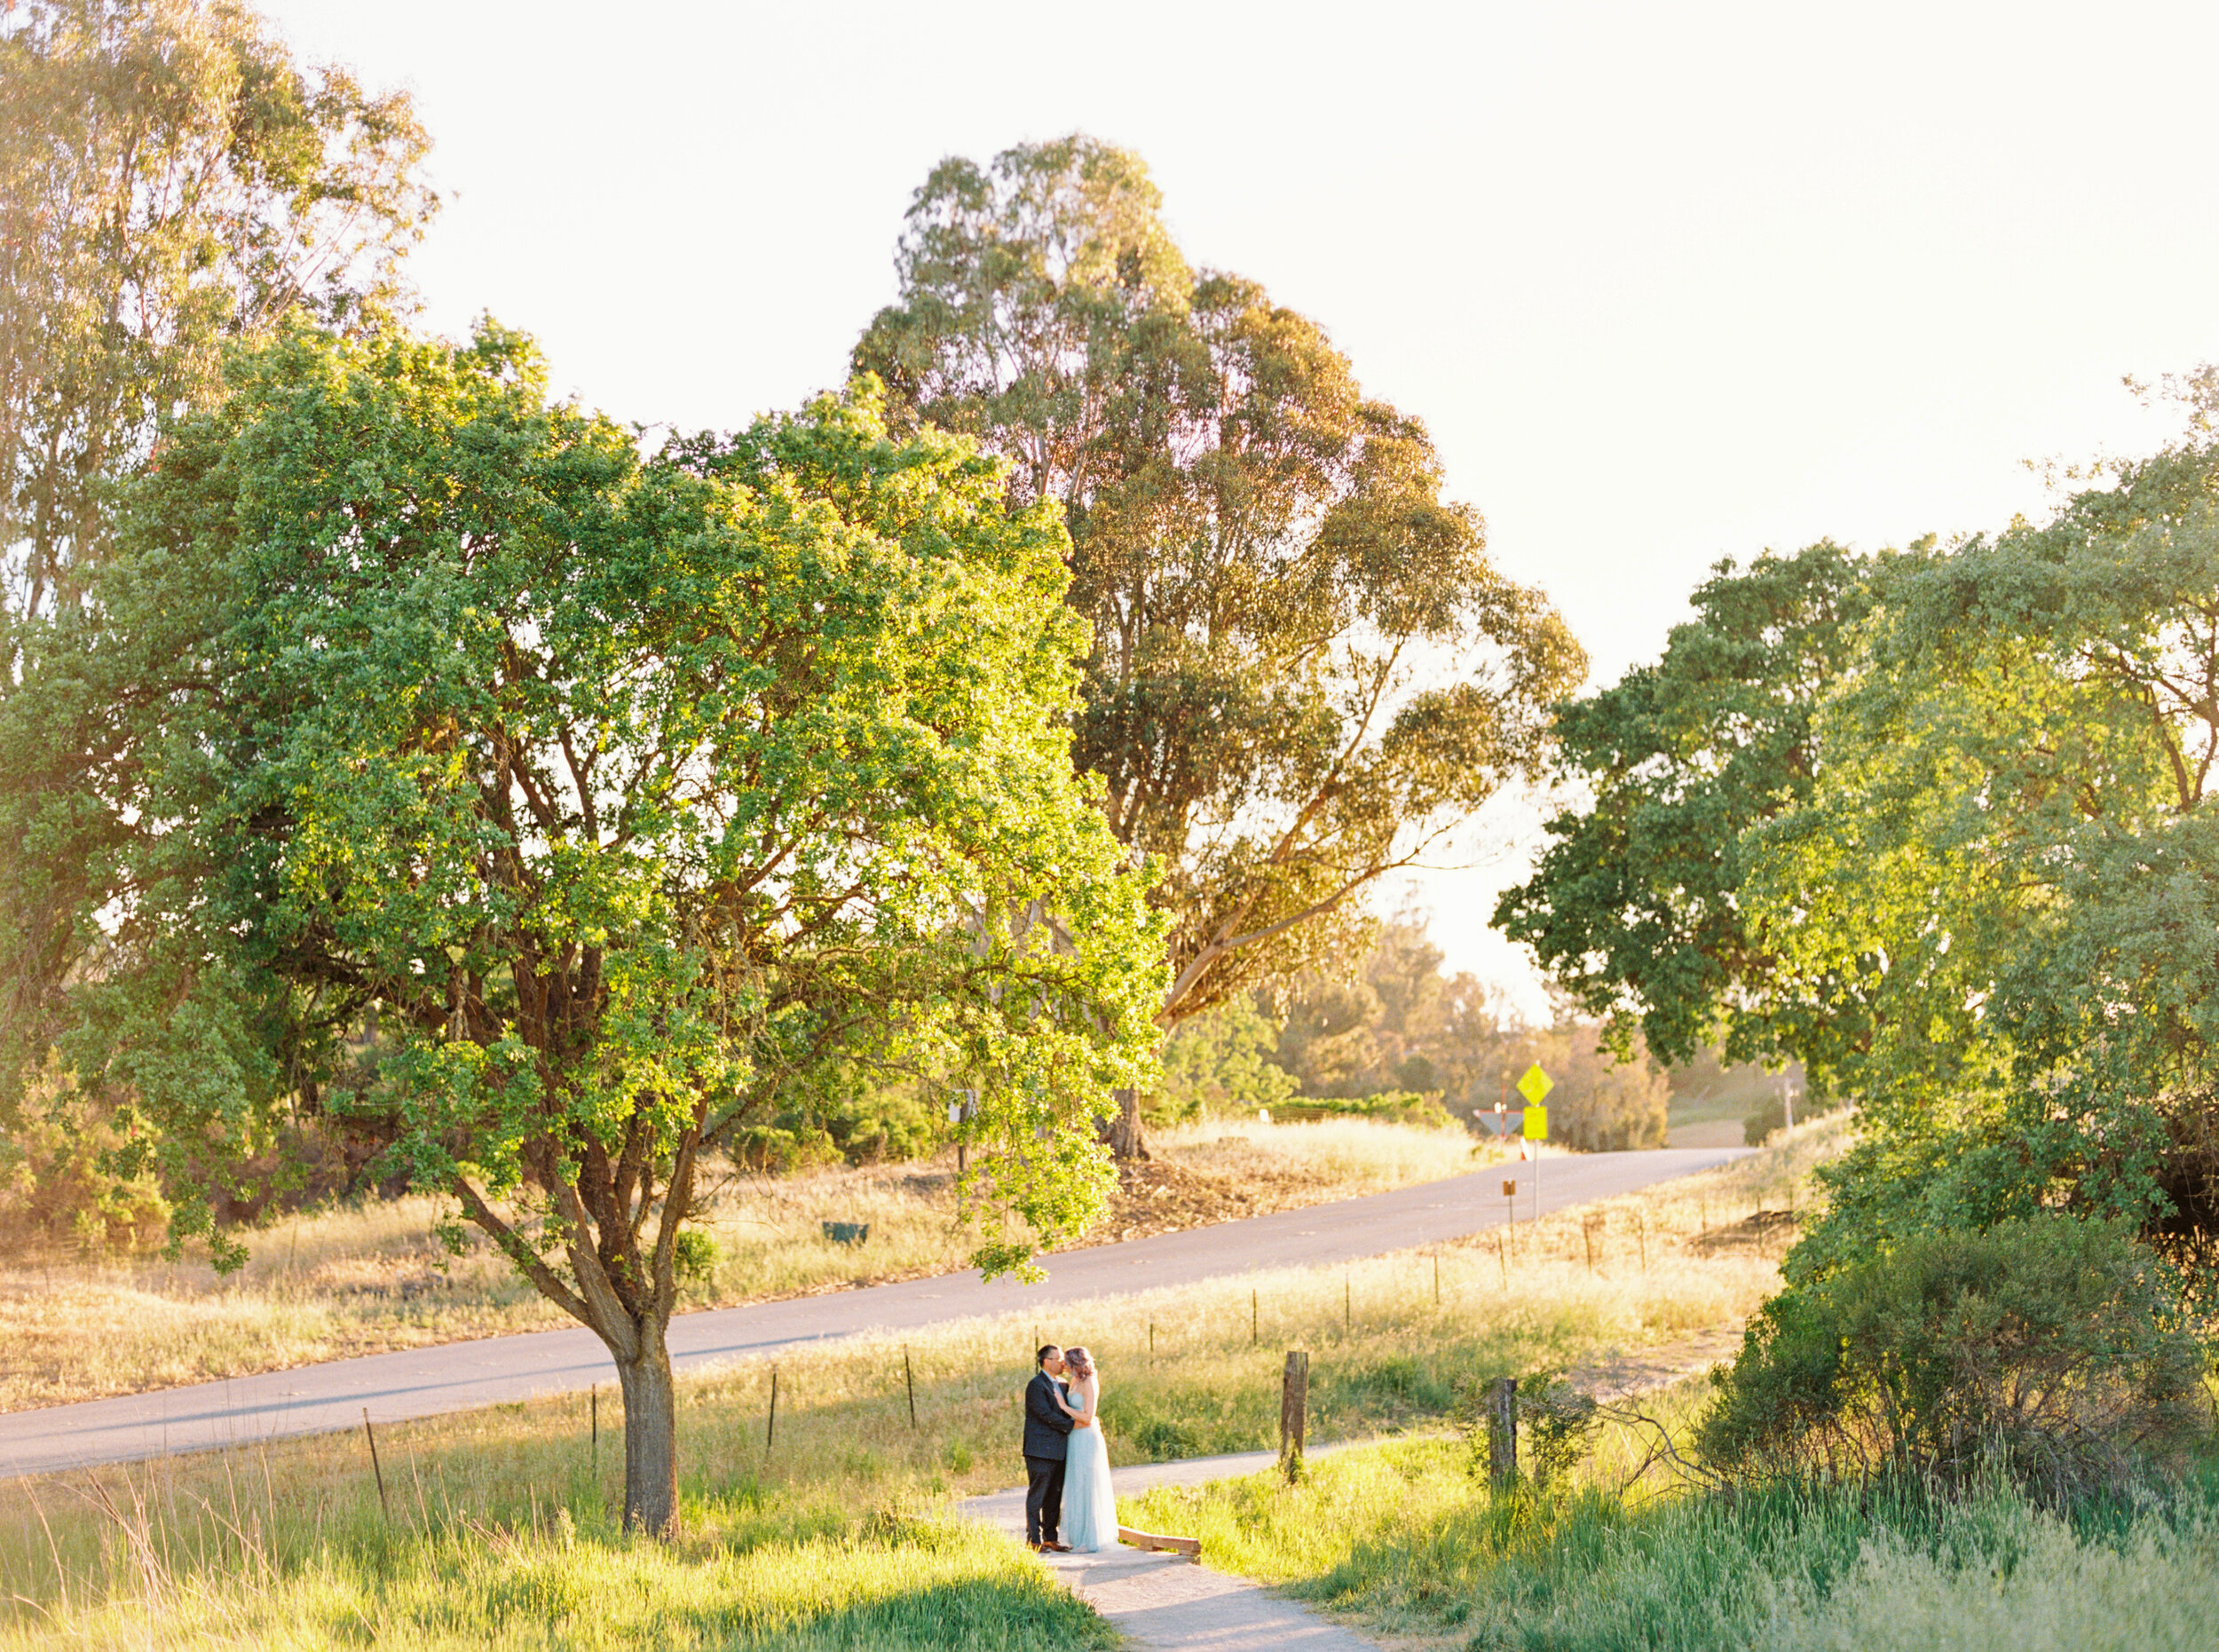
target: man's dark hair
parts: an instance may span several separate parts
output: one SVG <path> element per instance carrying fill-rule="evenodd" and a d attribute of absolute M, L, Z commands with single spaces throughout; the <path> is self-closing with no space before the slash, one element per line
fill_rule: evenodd
<path fill-rule="evenodd" d="M 1060 1345 L 1047 1344 L 1040 1347 L 1036 1353 L 1036 1367 L 1044 1369 L 1046 1360 L 1051 1354 L 1060 1352 Z"/>

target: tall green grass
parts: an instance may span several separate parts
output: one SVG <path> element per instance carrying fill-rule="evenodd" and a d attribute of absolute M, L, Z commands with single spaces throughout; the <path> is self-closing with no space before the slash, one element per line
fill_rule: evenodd
<path fill-rule="evenodd" d="M 2139 1502 L 2045 1512 L 2003 1487 L 1954 1500 L 1914 1483 L 1777 1487 L 1728 1495 L 1682 1486 L 1666 1496 L 1622 1496 L 1607 1473 L 1551 1492 L 1523 1485 L 1497 1494 L 1475 1475 L 1461 1442 L 1421 1439 L 1352 1450 L 1314 1463 L 1303 1485 L 1265 1475 L 1201 1488 L 1158 1490 L 1126 1506 L 1133 1524 L 1201 1537 L 1205 1563 L 1269 1580 L 1379 1632 L 1440 1640 L 1481 1652 L 1708 1652 L 1711 1648 L 1995 1648 L 1995 1652 L 2090 1652 L 2103 1648 L 2209 1649 L 2219 1643 L 2219 1490 L 2207 1482 L 2151 1494 Z"/>
<path fill-rule="evenodd" d="M 948 1520 L 901 1519 L 785 1494 L 764 1498 L 744 1485 L 718 1497 L 691 1498 L 691 1536 L 672 1547 L 624 1537 L 592 1506 L 581 1527 L 565 1503 L 539 1522 L 510 1526 L 453 1518 L 406 1536 L 362 1521 L 326 1522 L 305 1546 L 248 1524 L 233 1532 L 231 1565 L 170 1569 L 158 1553 L 138 1551 L 154 1534 L 130 1529 L 129 1513 L 111 1535 L 107 1585 L 89 1606 L 62 1601 L 18 1620 L 5 1640 L 20 1646 L 155 1647 L 226 1643 L 288 1649 L 367 1645 L 444 1648 L 763 1648 L 794 1652 L 834 1648 L 955 1648 L 980 1652 L 1041 1642 L 1088 1650 L 1117 1644 L 1108 1627 L 998 1534 Z"/>

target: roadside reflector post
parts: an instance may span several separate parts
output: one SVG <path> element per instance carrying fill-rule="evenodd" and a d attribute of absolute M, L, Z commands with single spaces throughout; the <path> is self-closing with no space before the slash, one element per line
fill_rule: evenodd
<path fill-rule="evenodd" d="M 1547 1137 L 1547 1111 L 1543 1103 L 1553 1087 L 1553 1081 L 1537 1062 L 1530 1066 L 1519 1080 L 1517 1087 L 1528 1104 L 1524 1112 L 1522 1136 L 1533 1143 L 1533 1158 L 1535 1166 L 1533 1213 L 1535 1220 L 1538 1220 L 1540 1145 Z"/>

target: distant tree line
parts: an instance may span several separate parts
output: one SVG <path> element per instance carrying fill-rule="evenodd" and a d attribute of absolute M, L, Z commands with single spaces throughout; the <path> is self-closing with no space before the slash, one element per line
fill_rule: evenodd
<path fill-rule="evenodd" d="M 1567 1014 L 1536 1026 L 1509 1011 L 1499 991 L 1466 972 L 1447 975 L 1421 915 L 1405 913 L 1378 925 L 1375 943 L 1357 970 L 1345 976 L 1315 970 L 1298 977 L 1275 1002 L 1256 994 L 1220 1006 L 1176 1027 L 1166 1045 L 1165 1085 L 1156 1100 L 1157 1116 L 1167 1122 L 1212 1112 L 1232 1113 L 1305 1099 L 1373 1097 L 1398 1092 L 1434 1100 L 1467 1129 L 1474 1110 L 1524 1106 L 1513 1086 L 1527 1067 L 1538 1061 L 1556 1084 L 1548 1099 L 1552 1138 L 1585 1150 L 1661 1147 L 1672 1087 L 1670 1077 L 1638 1050 L 1630 1061 L 1599 1046 L 1599 1026 Z"/>

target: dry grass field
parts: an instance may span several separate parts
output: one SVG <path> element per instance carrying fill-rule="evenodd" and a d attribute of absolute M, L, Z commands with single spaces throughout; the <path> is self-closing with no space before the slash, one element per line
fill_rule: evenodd
<path fill-rule="evenodd" d="M 598 1457 L 581 1397 L 500 1407 L 383 1429 L 383 1504 L 359 1434 L 14 1483 L 0 1498 L 0 1646 L 201 1646 L 746 1647 L 1107 1646 L 1097 1620 L 1039 1591 L 1010 1550 L 949 1518 L 947 1499 L 1015 1482 L 1017 1406 L 1035 1328 L 1029 1314 L 957 1324 L 911 1338 L 919 1419 L 910 1426 L 899 1345 L 865 1340 L 780 1358 L 777 1435 L 765 1442 L 770 1368 L 746 1363 L 683 1383 L 680 1424 L 687 1539 L 669 1549 L 624 1540 L 611 1526 L 620 1467 L 620 1419 L 604 1393 Z M 1461 1381 L 1545 1366 L 1606 1369 L 1740 1321 L 1776 1282 L 1774 1231 L 1748 1216 L 1786 1187 L 1808 1142 L 1661 1192 L 1521 1226 L 1514 1250 L 1489 1237 L 1441 1248 L 1438 1298 L 1431 1252 L 1103 1300 L 1060 1312 L 1046 1333 L 1093 1345 L 1106 1370 L 1105 1421 L 1116 1462 L 1189 1456 L 1269 1445 L 1275 1435 L 1278 1371 L 1287 1347 L 1313 1350 L 1313 1438 L 1351 1438 L 1435 1427 Z"/>
<path fill-rule="evenodd" d="M 570 1323 L 485 1245 L 449 1259 L 430 1237 L 438 1204 L 415 1197 L 283 1220 L 250 1237 L 251 1260 L 239 1274 L 220 1278 L 202 1261 L 51 1260 L 0 1269 L 0 1410 L 21 1410 L 392 1349 Z M 738 1176 L 719 1191 L 707 1223 L 721 1255 L 714 1278 L 690 1291 L 688 1307 L 712 1307 L 834 1290 L 961 1269 L 975 1237 L 952 1224 L 952 1159 L 905 1165 L 817 1170 L 784 1178 Z M 1481 1167 L 1500 1152 L 1461 1134 L 1357 1119 L 1299 1125 L 1214 1124 L 1156 1136 L 1156 1158 L 1128 1181 L 1086 1243 L 1098 1243 L 1379 1191 Z M 869 1222 L 868 1242 L 851 1248 L 824 1237 L 824 1221 Z"/>

